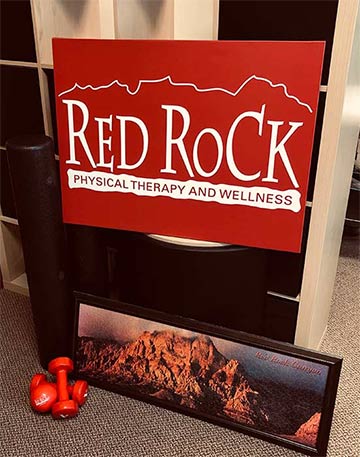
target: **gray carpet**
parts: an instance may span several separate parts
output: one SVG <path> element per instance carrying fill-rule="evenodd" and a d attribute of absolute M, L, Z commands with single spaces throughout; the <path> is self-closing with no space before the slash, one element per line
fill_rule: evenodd
<path fill-rule="evenodd" d="M 91 388 L 90 397 L 77 418 L 70 421 L 54 421 L 50 415 L 37 415 L 29 408 L 28 387 L 32 374 L 42 369 L 37 360 L 36 347 L 29 300 L 25 297 L 1 289 L 0 294 L 1 318 L 1 406 L 0 410 L 1 440 L 0 455 L 6 457 L 17 456 L 76 456 L 169 457 L 237 457 L 245 456 L 288 457 L 301 455 L 287 449 L 182 415 L 95 388 Z M 328 330 L 322 349 L 327 352 L 344 356 L 344 361 L 328 451 L 328 457 L 356 457 L 360 455 L 359 434 L 360 412 L 359 345 L 360 261 L 357 241 L 345 241 L 342 249 Z"/>

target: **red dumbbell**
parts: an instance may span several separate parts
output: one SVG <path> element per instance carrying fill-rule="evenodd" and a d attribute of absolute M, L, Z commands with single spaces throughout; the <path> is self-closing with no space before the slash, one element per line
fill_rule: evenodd
<path fill-rule="evenodd" d="M 33 409 L 39 412 L 46 412 L 50 411 L 52 406 L 57 401 L 57 388 L 56 383 L 50 382 L 47 379 L 45 374 L 35 374 L 32 379 L 30 385 L 30 402 Z M 88 393 L 88 383 L 83 380 L 78 380 L 72 385 L 67 385 L 68 395 L 81 407 L 86 401 Z M 37 389 L 40 385 L 42 389 Z M 54 388 L 56 391 L 54 394 Z"/>
<path fill-rule="evenodd" d="M 73 371 L 73 362 L 67 357 L 59 357 L 49 362 L 48 370 L 51 374 L 56 375 L 57 381 L 56 385 L 57 385 L 58 400 L 52 405 L 52 416 L 57 419 L 64 418 L 70 418 L 76 416 L 78 413 L 78 403 L 74 400 L 69 398 L 67 379 L 67 373 Z"/>
<path fill-rule="evenodd" d="M 30 403 L 33 409 L 38 412 L 43 413 L 50 411 L 53 405 L 56 401 L 58 396 L 56 386 L 54 384 L 47 382 L 46 376 L 43 374 L 37 374 L 33 376 L 30 385 Z"/>

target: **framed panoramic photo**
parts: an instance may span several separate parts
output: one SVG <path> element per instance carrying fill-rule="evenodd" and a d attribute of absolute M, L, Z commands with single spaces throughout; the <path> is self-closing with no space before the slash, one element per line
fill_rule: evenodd
<path fill-rule="evenodd" d="M 74 345 L 75 373 L 94 385 L 168 408 L 271 441 L 311 455 L 325 456 L 328 442 L 342 360 L 338 358 L 260 337 L 128 304 L 84 294 L 76 293 L 76 311 Z"/>

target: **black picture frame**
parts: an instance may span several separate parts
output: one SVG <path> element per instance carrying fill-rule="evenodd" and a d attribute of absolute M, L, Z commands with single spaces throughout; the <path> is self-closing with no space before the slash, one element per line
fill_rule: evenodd
<path fill-rule="evenodd" d="M 327 448 L 341 367 L 343 359 L 289 344 L 121 302 L 78 292 L 75 292 L 76 311 L 73 342 L 74 376 L 87 380 L 90 384 L 230 428 L 309 455 L 325 456 Z"/>

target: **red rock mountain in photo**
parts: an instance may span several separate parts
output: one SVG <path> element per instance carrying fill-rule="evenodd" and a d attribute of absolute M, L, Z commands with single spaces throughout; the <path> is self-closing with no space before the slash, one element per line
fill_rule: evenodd
<path fill-rule="evenodd" d="M 290 436 L 303 442 L 314 441 L 317 433 L 313 424 L 318 416 L 314 413 L 320 410 L 321 400 L 318 395 L 308 391 L 292 389 L 284 385 L 279 385 L 268 379 L 260 381 L 248 375 L 239 361 L 234 359 L 228 359 L 219 352 L 208 336 L 186 337 L 167 331 L 159 332 L 144 332 L 135 341 L 122 344 L 117 342 L 87 337 L 79 338 L 77 357 L 79 373 L 104 383 L 122 386 L 146 396 L 150 396 L 212 415 L 217 415 L 248 426 L 255 426 L 259 429 Z"/>
<path fill-rule="evenodd" d="M 316 412 L 308 421 L 301 426 L 295 434 L 295 439 L 308 444 L 315 446 L 320 424 L 321 414 Z"/>

